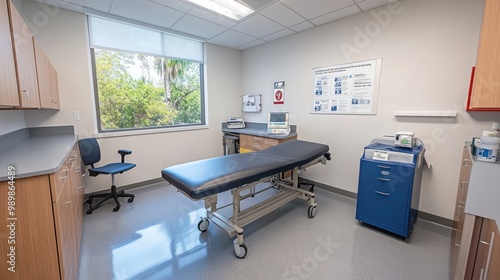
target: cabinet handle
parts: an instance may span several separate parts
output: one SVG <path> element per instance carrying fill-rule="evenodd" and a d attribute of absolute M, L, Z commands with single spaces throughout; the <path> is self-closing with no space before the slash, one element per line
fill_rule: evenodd
<path fill-rule="evenodd" d="M 463 162 L 463 166 L 467 167 L 471 167 L 471 165 L 469 164 L 467 164 L 471 162 L 472 161 L 468 159 L 464 159 Z"/>
<path fill-rule="evenodd" d="M 386 196 L 389 196 L 390 194 L 378 191 L 375 191 L 375 193 Z"/>
<path fill-rule="evenodd" d="M 464 185 L 467 186 L 468 186 L 468 182 L 461 182 L 461 189 L 464 189 L 465 188 Z"/>
<path fill-rule="evenodd" d="M 58 177 L 61 179 L 65 179 L 69 177 L 69 170 L 67 169 L 61 171 L 66 173 L 66 175 Z"/>
<path fill-rule="evenodd" d="M 82 176 L 82 178 L 86 176 L 86 173 L 82 173 L 81 178 Z"/>
<path fill-rule="evenodd" d="M 377 167 L 385 169 L 391 169 L 391 167 L 389 166 L 377 165 Z"/>
<path fill-rule="evenodd" d="M 21 91 L 25 93 L 27 97 L 27 101 L 29 102 L 30 101 L 29 90 L 25 89 L 27 90 L 23 90 Z"/>
<path fill-rule="evenodd" d="M 382 181 L 386 181 L 390 182 L 391 180 L 392 179 L 382 178 L 378 178 L 377 176 L 377 179 Z"/>

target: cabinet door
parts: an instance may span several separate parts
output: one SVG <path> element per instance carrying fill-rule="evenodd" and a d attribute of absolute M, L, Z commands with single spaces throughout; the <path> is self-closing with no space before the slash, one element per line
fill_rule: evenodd
<path fill-rule="evenodd" d="M 0 93 L 0 106 L 19 106 L 19 101 L 18 90 L 15 70 L 14 55 L 12 46 L 12 38 L 8 14 L 7 1 L 1 0 L 0 3 Z"/>
<path fill-rule="evenodd" d="M 49 60 L 50 81 L 51 96 L 52 108 L 53 109 L 60 109 L 59 92 L 58 80 L 58 76 L 57 72 L 51 62 Z"/>
<path fill-rule="evenodd" d="M 15 207 L 11 216 L 7 208 L 9 185 L 8 181 L 0 182 L 0 199 L 2 208 L 0 211 L 0 218 L 2 222 L 0 229 L 0 261 L 1 265 L 0 274 L 0 279 L 22 280 L 29 279 L 60 279 L 57 248 L 55 235 L 50 185 L 48 175 L 40 176 L 15 180 L 14 187 L 15 185 L 14 193 L 9 193 L 14 197 Z M 11 246 L 15 246 L 15 272 L 8 271 L 10 257 L 6 254 L 11 252 Z M 15 227 L 9 228 L 3 223 L 14 223 Z M 10 242 L 9 245 L 8 240 L 15 240 Z"/>
<path fill-rule="evenodd" d="M 500 260 L 500 246 L 498 238 L 498 229 L 496 224 L 494 220 L 484 218 L 481 230 L 477 253 L 474 266 L 474 270 L 473 279 L 485 280 L 490 279 L 500 279 L 500 268 L 498 264 Z"/>
<path fill-rule="evenodd" d="M 484 8 L 482 25 L 477 57 L 475 74 L 474 78 L 473 87 L 471 92 L 469 110 L 500 110 L 500 54 L 498 51 L 500 47 L 500 29 L 497 27 L 500 26 L 500 17 L 497 16 L 500 12 L 500 1 L 494 0 L 486 0 Z"/>
<path fill-rule="evenodd" d="M 8 1 L 14 45 L 14 51 L 16 64 L 20 101 L 20 106 L 24 108 L 40 108 L 40 104 L 38 88 L 38 83 L 36 73 L 36 67 L 33 43 L 32 40 L 33 37 L 31 32 L 19 13 L 11 2 Z"/>
<path fill-rule="evenodd" d="M 52 108 L 53 106 L 51 95 L 52 95 L 51 82 L 50 74 L 49 61 L 46 55 L 37 42 L 33 38 L 34 50 L 35 50 L 36 68 L 37 75 L 40 100 L 40 104 L 41 108 Z"/>
<path fill-rule="evenodd" d="M 54 204 L 55 219 L 58 241 L 59 257 L 60 255 L 59 263 L 63 279 L 77 279 L 77 268 L 76 264 L 77 260 L 75 244 L 75 238 L 73 222 L 73 218 L 71 190 L 68 185 L 63 191 L 60 201 Z"/>
<path fill-rule="evenodd" d="M 75 145 L 72 150 L 70 154 L 69 160 L 70 172 L 70 179 L 72 190 L 72 210 L 73 214 L 72 223 L 74 224 L 75 238 L 75 243 L 73 247 L 75 247 L 77 257 L 79 256 L 80 246 L 82 231 L 83 215 L 84 193 L 84 185 L 82 177 L 83 176 L 82 171 L 83 171 L 82 166 L 81 158 L 78 149 L 77 145 Z"/>

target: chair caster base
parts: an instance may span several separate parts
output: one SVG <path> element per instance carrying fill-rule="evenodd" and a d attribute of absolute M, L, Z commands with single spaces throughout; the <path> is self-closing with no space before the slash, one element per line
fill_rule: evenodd
<path fill-rule="evenodd" d="M 120 208 L 121 207 L 117 206 L 113 208 L 113 212 L 118 212 Z"/>

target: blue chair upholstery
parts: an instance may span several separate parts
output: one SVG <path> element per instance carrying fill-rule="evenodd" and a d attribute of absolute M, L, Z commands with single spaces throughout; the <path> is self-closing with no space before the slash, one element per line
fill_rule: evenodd
<path fill-rule="evenodd" d="M 112 198 L 113 198 L 117 206 L 112 210 L 116 212 L 120 209 L 121 205 L 118 199 L 120 197 L 128 197 L 128 201 L 129 203 L 133 202 L 135 195 L 131 194 L 125 194 L 123 190 L 117 192 L 114 180 L 114 175 L 123 173 L 135 167 L 136 164 L 125 162 L 125 156 L 133 153 L 129 150 L 118 150 L 118 152 L 121 156 L 121 162 L 111 163 L 100 167 L 96 167 L 95 164 L 101 160 L 101 154 L 98 142 L 95 138 L 87 138 L 79 140 L 78 144 L 83 163 L 87 166 L 90 165 L 89 171 L 89 175 L 95 177 L 101 174 L 112 175 L 112 184 L 110 193 L 100 194 L 91 194 L 85 202 L 89 204 L 89 208 L 86 213 L 91 214 L 93 210 L 99 208 L 103 203 Z M 95 204 L 92 206 L 93 199 L 98 197 L 102 199 Z"/>

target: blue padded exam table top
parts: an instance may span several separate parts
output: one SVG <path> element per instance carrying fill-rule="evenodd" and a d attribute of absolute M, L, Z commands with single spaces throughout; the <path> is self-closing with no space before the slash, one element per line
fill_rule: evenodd
<path fill-rule="evenodd" d="M 235 154 L 194 161 L 165 168 L 161 172 L 164 179 L 176 187 L 181 191 L 193 199 L 199 199 L 222 192 L 254 182 L 266 177 L 290 170 L 295 167 L 299 167 L 328 153 L 329 149 L 328 145 L 298 140 L 292 140 L 262 151 L 242 154 Z"/>

